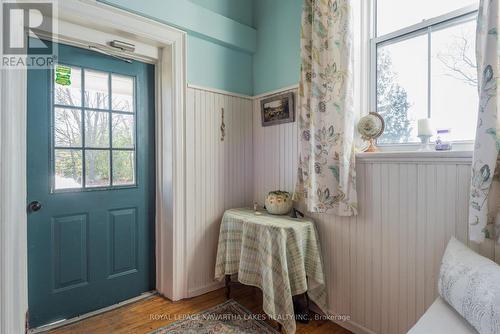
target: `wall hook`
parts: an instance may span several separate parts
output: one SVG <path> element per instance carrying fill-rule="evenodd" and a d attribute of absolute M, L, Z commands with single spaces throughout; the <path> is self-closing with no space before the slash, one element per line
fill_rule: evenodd
<path fill-rule="evenodd" d="M 225 135 L 225 131 L 224 114 L 224 108 L 221 108 L 221 127 L 220 125 L 221 136 L 220 140 L 223 141 L 224 141 Z"/>

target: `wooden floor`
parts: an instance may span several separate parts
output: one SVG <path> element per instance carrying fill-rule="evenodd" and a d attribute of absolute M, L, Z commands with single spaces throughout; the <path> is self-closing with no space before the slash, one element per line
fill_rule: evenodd
<path fill-rule="evenodd" d="M 198 313 L 226 301 L 224 288 L 198 297 L 176 302 L 172 302 L 159 296 L 155 296 L 72 324 L 50 331 L 51 334 L 78 334 L 143 333 L 148 333 L 153 330 L 159 328 L 175 321 L 175 317 Z M 257 289 L 236 284 L 232 286 L 231 297 L 250 310 L 255 313 L 261 313 L 262 295 Z M 297 323 L 297 333 L 309 333 L 318 334 L 322 333 L 337 334 L 347 334 L 352 333 L 327 320 L 314 320 L 306 324 Z M 271 325 L 277 328 L 277 323 L 269 321 Z"/>

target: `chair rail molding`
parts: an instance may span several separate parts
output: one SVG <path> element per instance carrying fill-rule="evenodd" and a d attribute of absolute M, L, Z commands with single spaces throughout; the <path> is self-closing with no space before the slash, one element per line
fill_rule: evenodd
<path fill-rule="evenodd" d="M 67 0 L 59 2 L 57 22 L 61 23 L 53 41 L 80 46 L 86 43 L 103 43 L 100 33 L 137 41 L 148 54 L 150 61 L 156 63 L 156 172 L 157 178 L 156 201 L 156 257 L 157 291 L 174 301 L 187 297 L 187 281 L 184 258 L 185 246 L 185 164 L 185 88 L 186 66 L 185 33 L 166 25 L 93 0 Z M 0 334 L 16 334 L 25 332 L 25 317 L 28 305 L 27 285 L 28 279 L 27 256 L 26 173 L 26 110 L 27 90 L 25 70 L 0 71 L 0 219 Z M 144 56 L 138 53 L 136 59 L 144 61 Z M 73 29 L 78 25 L 85 29 Z M 158 52 L 151 52 L 155 47 Z M 92 22 L 92 28 L 87 26 Z"/>

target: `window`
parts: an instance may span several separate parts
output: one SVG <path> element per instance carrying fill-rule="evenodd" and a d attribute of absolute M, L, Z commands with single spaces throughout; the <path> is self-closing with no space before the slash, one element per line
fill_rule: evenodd
<path fill-rule="evenodd" d="M 57 65 L 54 75 L 53 104 L 53 186 L 54 190 L 110 188 L 111 187 L 135 185 L 135 137 L 136 129 L 134 95 L 135 81 L 133 77 L 72 66 Z"/>
<path fill-rule="evenodd" d="M 454 141 L 469 141 L 474 140 L 478 105 L 475 50 L 475 38 L 477 7 L 477 0 L 374 0 L 376 33 L 371 43 L 373 70 L 372 108 L 384 117 L 386 124 L 385 132 L 377 141 L 382 144 L 391 144 L 419 142 L 417 135 L 417 120 L 421 118 L 430 118 L 435 129 L 451 129 L 450 139 Z"/>

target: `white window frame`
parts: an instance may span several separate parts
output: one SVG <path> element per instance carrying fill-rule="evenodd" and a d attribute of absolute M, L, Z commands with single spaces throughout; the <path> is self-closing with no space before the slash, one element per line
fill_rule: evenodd
<path fill-rule="evenodd" d="M 376 92 L 377 84 L 377 49 L 378 45 L 393 42 L 398 42 L 420 35 L 425 35 L 429 36 L 436 27 L 440 29 L 447 25 L 455 25 L 469 20 L 478 12 L 479 4 L 470 5 L 453 11 L 403 28 L 380 36 L 376 36 L 377 26 L 377 0 L 370 0 L 370 29 L 368 42 L 370 51 L 368 60 L 370 71 L 369 106 L 372 111 L 377 111 L 377 96 Z M 411 151 L 416 150 L 420 147 L 420 143 L 394 143 L 392 144 L 378 144 L 382 151 Z M 474 140 L 464 140 L 462 141 L 453 141 L 453 150 L 468 151 L 473 149 Z M 431 106 L 431 91 L 432 87 L 430 81 L 431 67 L 429 62 L 428 69 L 428 97 L 427 102 L 428 106 L 427 113 L 430 118 Z M 432 58 L 431 38 L 428 38 L 428 59 Z"/>

